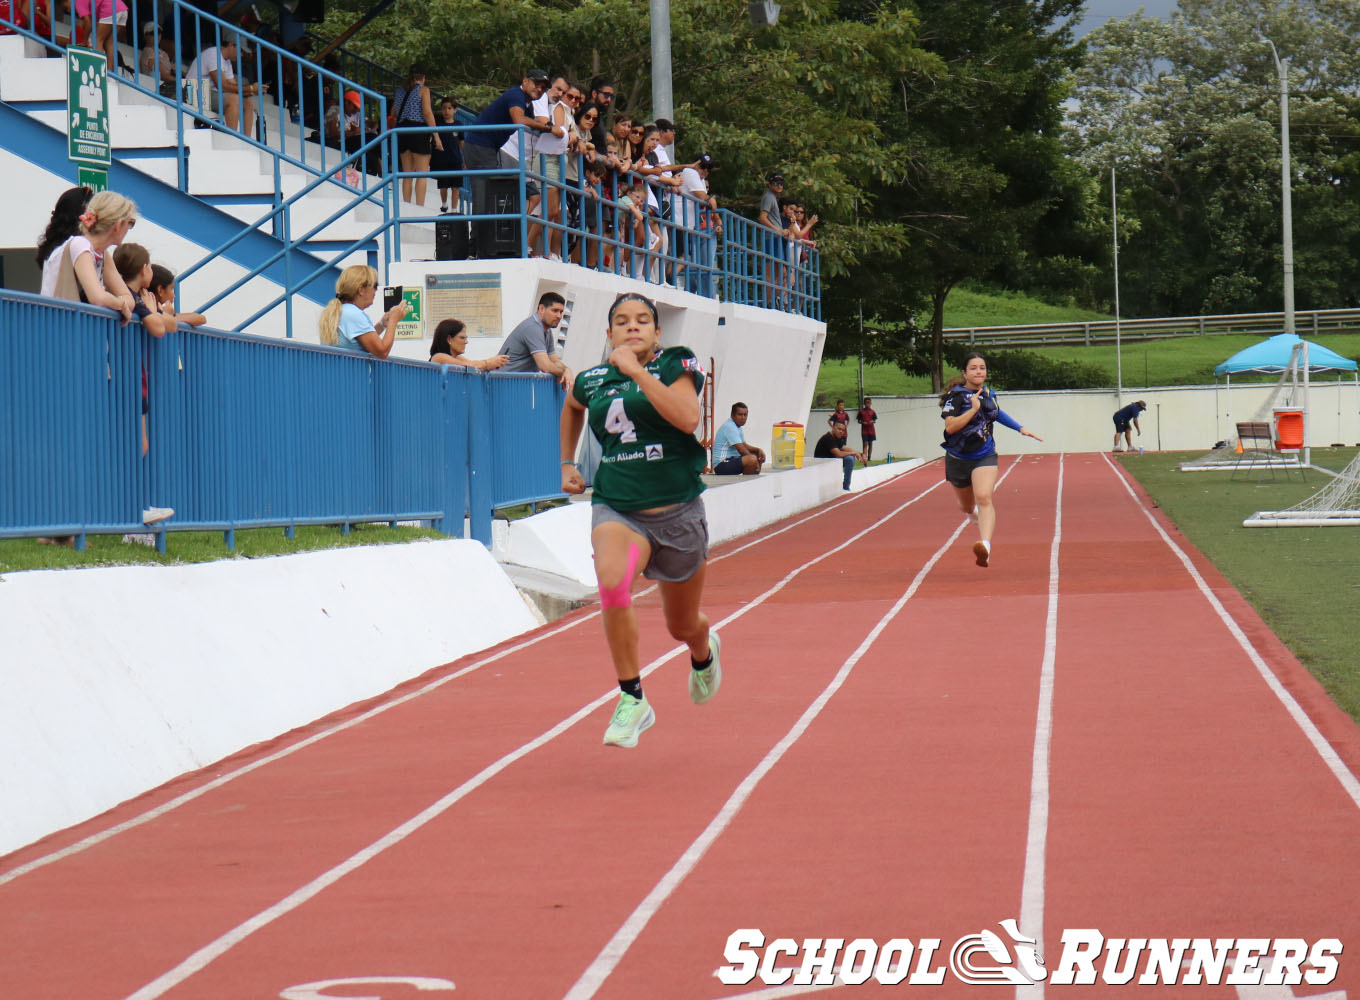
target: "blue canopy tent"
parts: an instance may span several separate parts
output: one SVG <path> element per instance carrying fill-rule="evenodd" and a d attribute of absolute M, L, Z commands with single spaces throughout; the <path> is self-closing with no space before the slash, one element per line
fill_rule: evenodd
<path fill-rule="evenodd" d="M 1296 334 L 1282 333 L 1244 349 L 1215 367 L 1214 375 L 1230 375 L 1234 373 L 1282 373 L 1289 367 L 1296 346 L 1303 345 L 1306 349 L 1307 371 L 1315 372 L 1334 371 L 1357 371 L 1357 362 L 1344 357 L 1321 345 L 1305 341 Z"/>
<path fill-rule="evenodd" d="M 1360 367 L 1356 361 L 1346 358 L 1323 346 L 1306 341 L 1296 334 L 1281 333 L 1242 350 L 1214 368 L 1214 374 L 1227 376 L 1227 392 L 1230 393 L 1232 373 L 1285 373 L 1295 364 L 1303 379 L 1303 410 L 1305 425 L 1308 418 L 1308 387 L 1310 374 L 1315 372 L 1342 371 L 1356 372 Z M 1310 451 L 1305 443 L 1304 450 L 1304 464 L 1310 461 Z"/>

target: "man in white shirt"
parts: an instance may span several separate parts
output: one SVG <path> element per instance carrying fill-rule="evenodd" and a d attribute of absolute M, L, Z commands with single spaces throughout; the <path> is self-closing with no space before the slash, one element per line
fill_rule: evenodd
<path fill-rule="evenodd" d="M 684 286 L 687 290 L 712 297 L 712 267 L 716 254 L 716 238 L 722 232 L 721 218 L 717 213 L 717 200 L 708 193 L 707 180 L 714 165 L 712 156 L 705 152 L 692 164 L 685 167 L 680 176 L 677 223 L 685 230 L 684 257 L 686 263 Z"/>
<path fill-rule="evenodd" d="M 237 42 L 234 36 L 223 37 L 221 46 L 204 49 L 189 67 L 186 78 L 197 90 L 199 96 L 196 102 L 200 109 L 215 111 L 219 109 L 219 100 L 224 122 L 230 130 L 242 130 L 248 137 L 252 137 L 256 118 L 256 95 L 260 89 L 258 84 L 240 84 L 236 77 L 233 64 L 237 56 Z M 214 96 L 206 102 L 202 95 L 206 89 Z M 242 96 L 244 96 L 244 123 L 240 118 Z"/>
<path fill-rule="evenodd" d="M 562 98 L 568 87 L 566 79 L 559 74 L 532 103 L 533 118 L 541 124 L 551 124 L 551 110 Z M 520 129 L 511 133 L 500 149 L 502 164 L 512 167 L 517 166 L 520 159 Z M 541 201 L 541 185 L 530 177 L 526 182 L 526 214 L 533 217 Z M 535 164 L 528 169 L 536 169 L 536 153 L 540 134 L 526 130 L 523 134 L 523 149 L 527 164 Z M 554 125 L 547 134 L 558 136 L 558 130 Z"/>

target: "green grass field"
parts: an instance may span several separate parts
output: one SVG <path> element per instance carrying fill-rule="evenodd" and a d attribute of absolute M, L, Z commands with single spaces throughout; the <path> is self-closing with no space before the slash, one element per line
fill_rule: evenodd
<path fill-rule="evenodd" d="M 1136 340 L 1121 345 L 1122 385 L 1127 388 L 1214 383 L 1213 368 L 1233 354 L 1263 339 L 1254 335 L 1217 335 L 1201 337 L 1182 337 L 1148 342 Z M 1112 317 L 1073 308 L 1053 306 L 1014 293 L 994 294 L 959 288 L 947 299 L 945 319 L 946 328 L 1067 322 Z M 823 360 L 815 392 L 818 405 L 831 405 L 837 397 L 852 403 L 859 394 L 858 358 Z M 908 375 L 892 364 L 865 365 L 864 376 L 865 394 L 871 397 L 929 394 L 931 390 L 929 376 Z M 1075 361 L 1100 367 L 1107 372 L 1111 388 L 1116 384 L 1117 359 L 1114 344 L 1088 347 L 1066 346 L 1035 349 L 1036 353 L 1060 361 Z M 1309 337 L 1310 341 L 1319 343 L 1347 357 L 1360 357 L 1360 332 Z M 1236 377 L 1233 382 L 1274 381 L 1273 376 Z"/>
<path fill-rule="evenodd" d="M 1256 511 L 1288 508 L 1311 494 L 1325 483 L 1324 474 L 1310 471 L 1307 481 L 1232 481 L 1230 472 L 1179 472 L 1178 462 L 1197 457 L 1200 453 L 1161 453 L 1146 456 L 1122 455 L 1118 459 L 1192 543 L 1242 593 L 1269 626 L 1312 673 L 1341 708 L 1360 723 L 1360 659 L 1350 641 L 1360 587 L 1354 568 L 1360 564 L 1360 528 L 1243 528 L 1242 521 Z M 1312 450 L 1313 463 L 1340 471 L 1356 454 L 1356 448 Z"/>
<path fill-rule="evenodd" d="M 167 534 L 167 553 L 161 556 L 154 548 L 131 542 L 124 543 L 120 535 L 89 535 L 84 553 L 58 546 L 40 544 L 34 539 L 0 539 L 0 573 L 36 569 L 56 569 L 135 564 L 157 564 L 166 565 L 207 562 L 236 558 L 255 558 L 341 547 L 408 542 L 424 538 L 442 539 L 448 537 L 431 530 L 403 526 L 393 529 L 384 524 L 354 525 L 346 536 L 337 527 L 317 526 L 297 526 L 294 539 L 285 538 L 282 528 L 239 529 L 235 535 L 235 551 L 228 549 L 222 532 L 175 532 Z"/>

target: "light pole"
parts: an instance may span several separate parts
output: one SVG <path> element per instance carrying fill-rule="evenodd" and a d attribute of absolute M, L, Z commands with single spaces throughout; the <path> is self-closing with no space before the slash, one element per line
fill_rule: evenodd
<path fill-rule="evenodd" d="M 1280 58 L 1272 41 L 1265 39 L 1270 47 L 1279 78 L 1281 127 L 1282 244 L 1285 333 L 1296 334 L 1294 295 L 1294 270 L 1292 226 L 1291 174 L 1288 107 L 1289 99 L 1288 78 L 1289 60 Z M 1311 454 L 1307 443 L 1310 377 L 1307 345 L 1305 341 L 1302 353 L 1303 361 L 1304 425 L 1303 463 L 1310 464 Z"/>
<path fill-rule="evenodd" d="M 673 120 L 674 115 L 672 81 L 671 39 L 670 34 L 670 0 L 650 0 L 650 22 L 652 57 L 652 121 L 661 118 Z M 674 150 L 668 146 L 668 150 L 673 159 Z"/>
<path fill-rule="evenodd" d="M 1117 208 L 1116 173 L 1112 165 L 1111 174 L 1113 253 L 1114 301 L 1116 350 L 1117 384 L 1117 409 L 1122 407 L 1122 361 L 1118 255 Z"/>
<path fill-rule="evenodd" d="M 1283 286 L 1285 321 L 1285 333 L 1296 334 L 1294 300 L 1294 261 L 1293 257 L 1290 148 L 1289 131 L 1289 98 L 1288 81 L 1289 59 L 1281 60 L 1273 43 L 1267 39 L 1279 78 L 1281 126 L 1281 150 Z"/>

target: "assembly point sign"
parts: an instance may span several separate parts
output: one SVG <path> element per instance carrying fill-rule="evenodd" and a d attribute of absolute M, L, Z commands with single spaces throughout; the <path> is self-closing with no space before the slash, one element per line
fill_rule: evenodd
<path fill-rule="evenodd" d="M 106 167 L 110 165 L 110 149 L 107 64 L 104 53 L 85 49 L 69 48 L 66 55 L 68 75 L 67 104 L 68 156 L 73 161 Z"/>

